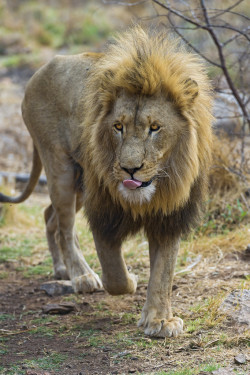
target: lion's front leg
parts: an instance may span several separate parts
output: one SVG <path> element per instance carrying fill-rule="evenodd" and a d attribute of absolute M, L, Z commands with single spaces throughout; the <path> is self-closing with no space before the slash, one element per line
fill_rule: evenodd
<path fill-rule="evenodd" d="M 121 242 L 107 242 L 106 238 L 99 233 L 93 229 L 93 234 L 97 252 L 101 264 L 102 270 L 102 280 L 104 288 L 112 295 L 127 294 L 127 293 L 132 294 L 136 291 L 137 283 L 137 277 L 133 274 L 128 272 L 121 250 Z"/>
<path fill-rule="evenodd" d="M 176 260 L 179 247 L 179 239 L 169 239 L 164 243 L 160 243 L 152 237 L 149 239 L 150 261 L 150 278 L 147 293 L 147 299 L 142 311 L 142 315 L 138 325 L 144 327 L 146 335 L 158 337 L 164 337 L 177 336 L 183 331 L 183 320 L 177 317 L 173 317 L 171 307 L 171 298 L 172 284 Z"/>

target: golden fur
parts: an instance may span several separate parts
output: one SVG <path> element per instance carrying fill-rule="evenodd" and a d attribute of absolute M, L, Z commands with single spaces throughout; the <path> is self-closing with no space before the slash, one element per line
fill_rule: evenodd
<path fill-rule="evenodd" d="M 54 269 L 56 278 L 71 278 L 75 292 L 93 292 L 103 286 L 111 294 L 134 293 L 137 285 L 136 277 L 128 272 L 121 250 L 122 241 L 129 235 L 143 228 L 148 238 L 150 257 L 150 277 L 147 292 L 147 297 L 139 324 L 149 336 L 176 336 L 182 332 L 183 322 L 179 317 L 173 317 L 170 300 L 174 270 L 181 234 L 188 231 L 199 216 L 201 205 L 205 197 L 211 142 L 211 103 L 210 86 L 202 64 L 197 57 L 185 51 L 176 41 L 166 38 L 164 33 L 149 33 L 139 27 L 135 27 L 117 38 L 103 54 L 84 54 L 73 56 L 58 56 L 39 70 L 28 83 L 22 107 L 23 117 L 34 143 L 33 167 L 30 180 L 24 192 L 17 199 L 0 195 L 0 201 L 16 203 L 23 201 L 31 194 L 43 166 L 47 176 L 49 192 L 52 203 L 45 211 L 46 231 L 49 246 L 53 259 Z M 83 257 L 74 229 L 75 214 L 83 205 L 91 227 L 98 255 L 102 268 L 102 282 L 90 268 Z M 136 184 L 140 184 L 139 188 L 131 189 Z"/>

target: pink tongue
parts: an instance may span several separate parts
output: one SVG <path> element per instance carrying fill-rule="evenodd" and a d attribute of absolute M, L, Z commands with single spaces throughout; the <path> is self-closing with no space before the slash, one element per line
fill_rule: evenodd
<path fill-rule="evenodd" d="M 127 188 L 132 190 L 138 188 L 136 187 L 140 187 L 142 184 L 142 182 L 137 180 L 134 180 L 128 179 L 123 181 L 123 185 Z"/>

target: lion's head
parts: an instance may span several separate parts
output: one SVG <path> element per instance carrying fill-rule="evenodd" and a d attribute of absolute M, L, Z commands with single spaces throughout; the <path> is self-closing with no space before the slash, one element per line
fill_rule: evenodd
<path fill-rule="evenodd" d="M 96 63 L 89 75 L 88 88 L 89 95 L 84 99 L 85 118 L 83 123 L 84 163 L 86 190 L 91 200 L 97 192 L 96 187 L 110 193 L 113 201 L 118 203 L 126 210 L 130 209 L 134 216 L 161 210 L 164 214 L 172 212 L 185 204 L 189 198 L 191 188 L 196 180 L 207 168 L 210 153 L 211 135 L 211 105 L 210 86 L 202 65 L 197 57 L 183 50 L 176 41 L 166 39 L 163 34 L 149 34 L 140 27 L 136 27 L 116 39 L 115 43 L 111 44 L 106 52 Z"/>

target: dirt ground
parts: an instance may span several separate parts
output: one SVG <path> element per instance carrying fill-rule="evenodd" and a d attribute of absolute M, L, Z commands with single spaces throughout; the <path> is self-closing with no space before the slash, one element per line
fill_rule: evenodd
<path fill-rule="evenodd" d="M 186 259 L 186 251 L 183 247 L 180 253 L 179 270 L 185 271 L 176 274 L 173 290 L 173 312 L 185 320 L 185 332 L 180 338 L 153 339 L 146 337 L 136 325 L 145 299 L 148 273 L 148 261 L 142 261 L 139 256 L 129 258 L 129 264 L 139 276 L 139 285 L 135 295 L 113 297 L 102 291 L 93 294 L 50 297 L 40 289 L 41 283 L 53 279 L 51 272 L 47 275 L 33 275 L 29 277 L 23 275 L 26 269 L 22 259 L 5 259 L 0 264 L 0 374 L 8 375 L 21 374 L 32 375 L 59 374 L 63 375 L 151 373 L 156 374 L 208 374 L 220 367 L 231 366 L 235 374 L 248 374 L 249 363 L 236 364 L 234 358 L 239 353 L 248 354 L 249 337 L 245 325 L 238 324 L 229 316 L 221 312 L 219 308 L 225 296 L 233 290 L 247 288 L 247 276 L 249 272 L 249 258 L 245 253 L 250 236 L 249 228 L 243 227 L 242 232 L 232 233 L 226 243 L 212 238 L 204 244 L 198 240 L 192 244 L 193 259 Z M 32 72 L 24 70 L 21 74 L 14 71 L 1 72 L 0 89 L 0 171 L 29 172 L 32 148 L 29 136 L 21 119 L 20 104 L 25 83 Z M 67 314 L 45 314 L 42 308 L 49 303 L 73 303 L 73 311 Z M 29 205 L 38 205 L 40 209 L 40 217 L 47 198 L 41 195 L 36 195 L 29 201 Z M 12 232 L 6 232 L 3 227 L 0 239 L 0 247 L 12 244 L 11 239 Z M 191 269 L 185 270 L 197 257 L 201 252 L 203 248 L 202 258 Z M 28 228 L 24 236 L 31 237 Z"/>
<path fill-rule="evenodd" d="M 236 324 L 229 316 L 225 316 L 217 309 L 222 297 L 234 289 L 239 289 L 249 269 L 249 260 L 241 253 L 228 253 L 205 258 L 189 273 L 176 275 L 173 290 L 173 307 L 175 314 L 184 318 L 186 331 L 183 336 L 174 339 L 170 338 L 159 340 L 148 338 L 135 326 L 145 299 L 146 283 L 139 283 L 137 293 L 132 296 L 113 297 L 102 291 L 92 294 L 49 297 L 39 288 L 43 282 L 48 281 L 52 277 L 40 277 L 24 278 L 21 271 L 16 271 L 17 267 L 15 262 L 5 262 L 0 265 L 0 272 L 8 275 L 1 282 L 1 340 L 0 345 L 1 361 L 0 374 L 60 374 L 64 375 L 89 374 L 168 373 L 167 371 L 189 367 L 194 370 L 189 374 L 205 374 L 210 372 L 197 372 L 197 369 L 207 369 L 212 366 L 231 366 L 238 370 L 237 374 L 247 374 L 247 364 L 238 365 L 234 364 L 234 357 L 241 352 L 247 355 L 247 340 L 246 327 Z M 50 315 L 43 313 L 43 307 L 52 303 L 64 303 L 71 301 L 75 310 L 66 315 Z M 140 268 L 138 263 L 133 271 L 140 275 Z M 201 312 L 194 307 L 200 304 Z M 207 320 L 202 318 L 207 315 Z"/>

